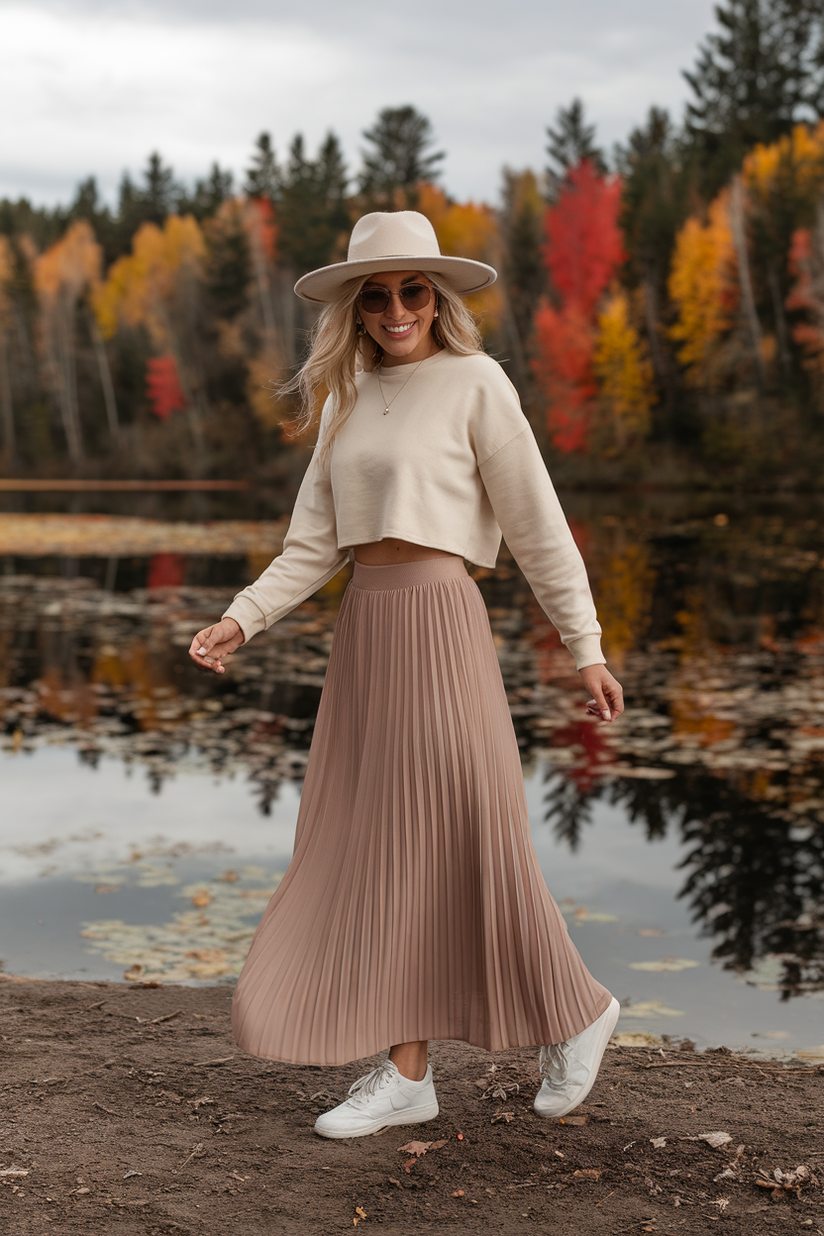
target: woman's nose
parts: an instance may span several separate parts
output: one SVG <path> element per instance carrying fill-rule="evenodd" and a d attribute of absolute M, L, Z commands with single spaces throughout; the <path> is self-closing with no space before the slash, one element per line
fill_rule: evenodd
<path fill-rule="evenodd" d="M 386 315 L 395 318 L 402 318 L 405 314 L 405 310 L 399 293 L 390 293 L 390 301 L 385 311 Z"/>

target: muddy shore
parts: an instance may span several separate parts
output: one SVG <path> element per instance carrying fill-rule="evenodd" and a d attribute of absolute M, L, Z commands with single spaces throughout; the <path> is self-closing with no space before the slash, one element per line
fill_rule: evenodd
<path fill-rule="evenodd" d="M 29 981 L 4 976 L 0 984 L 2 1048 L 0 1136 L 0 1229 L 5 1235 L 208 1236 L 331 1236 L 361 1227 L 401 1236 L 422 1231 L 452 1234 L 544 1232 L 559 1236 L 658 1232 L 697 1236 L 716 1230 L 739 1234 L 824 1230 L 824 1067 L 743 1058 L 722 1050 L 697 1055 L 690 1047 L 612 1047 L 587 1103 L 564 1122 L 542 1122 L 530 1109 L 536 1083 L 535 1052 L 519 1050 L 493 1056 L 455 1042 L 434 1044 L 432 1057 L 441 1108 L 437 1121 L 354 1141 L 324 1142 L 311 1132 L 316 1114 L 340 1099 L 368 1064 L 325 1069 L 293 1067 L 245 1056 L 234 1046 L 229 1023 L 230 988 Z M 403 1148 L 411 1141 L 435 1143 L 421 1156 Z"/>

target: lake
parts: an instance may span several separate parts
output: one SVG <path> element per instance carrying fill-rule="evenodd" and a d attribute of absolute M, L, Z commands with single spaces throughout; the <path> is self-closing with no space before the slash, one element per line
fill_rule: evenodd
<path fill-rule="evenodd" d="M 628 711 L 616 726 L 590 723 L 572 663 L 505 552 L 496 572 L 474 571 L 485 596 L 521 750 L 534 838 L 542 868 L 590 970 L 623 1001 L 619 1031 L 762 1051 L 824 1053 L 824 580 L 819 508 L 794 502 L 644 495 L 569 495 L 564 502 L 591 573 L 611 665 L 626 687 Z M 223 678 L 196 674 L 185 654 L 191 638 L 274 553 L 283 530 L 245 498 L 233 522 L 199 498 L 197 506 L 153 504 L 137 539 L 123 531 L 126 508 L 75 508 L 56 537 L 46 507 L 6 505 L 0 516 L 0 613 L 7 648 L 0 676 L 2 812 L 0 819 L 0 956 L 9 972 L 41 977 L 232 983 L 239 970 L 255 923 L 289 861 L 303 773 L 345 575 L 239 654 Z"/>

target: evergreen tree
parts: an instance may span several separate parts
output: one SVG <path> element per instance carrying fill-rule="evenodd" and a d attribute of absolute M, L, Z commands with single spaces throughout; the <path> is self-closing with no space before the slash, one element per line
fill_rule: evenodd
<path fill-rule="evenodd" d="M 180 197 L 177 204 L 180 214 L 191 213 L 200 221 L 213 216 L 224 202 L 232 196 L 233 184 L 233 175 L 231 171 L 221 169 L 218 163 L 214 162 L 207 179 L 196 181 L 193 193 L 189 195 L 184 193 Z"/>
<path fill-rule="evenodd" d="M 120 184 L 115 237 L 115 246 L 118 253 L 129 252 L 132 238 L 142 223 L 151 222 L 162 227 L 168 215 L 175 212 L 182 194 L 182 189 L 175 180 L 172 168 L 164 166 L 161 156 L 154 151 L 150 156 L 143 174 L 144 183 L 142 187 L 135 185 L 128 173 L 124 173 Z"/>
<path fill-rule="evenodd" d="M 555 121 L 556 127 L 547 126 L 548 143 L 546 150 L 550 161 L 547 170 L 551 198 L 555 199 L 570 170 L 587 158 L 599 174 L 606 173 L 606 164 L 603 152 L 595 143 L 595 126 L 585 123 L 584 106 L 580 98 L 575 98 L 568 108 L 559 107 Z"/>
<path fill-rule="evenodd" d="M 279 191 L 279 171 L 270 134 L 264 131 L 258 136 L 252 158 L 252 165 L 247 170 L 243 192 L 250 197 L 263 197 L 274 203 L 277 199 Z"/>
<path fill-rule="evenodd" d="M 429 152 L 428 148 L 435 144 L 430 120 L 411 105 L 396 108 L 383 108 L 372 128 L 364 131 L 363 136 L 370 145 L 368 149 L 362 152 L 363 167 L 359 175 L 359 184 L 361 191 L 376 202 L 389 206 L 395 204 L 399 195 L 405 205 L 414 205 L 416 198 L 416 186 L 423 181 L 434 181 L 440 173 L 438 165 L 445 156 L 443 151 Z"/>
<path fill-rule="evenodd" d="M 546 280 L 543 259 L 544 234 L 543 217 L 546 208 L 541 196 L 535 174 L 529 171 L 518 173 L 505 167 L 500 223 L 504 257 L 503 272 L 515 324 L 522 348 L 526 351 L 529 345 L 535 312 L 541 295 L 546 292 Z"/>
<path fill-rule="evenodd" d="M 706 37 L 693 70 L 683 73 L 695 97 L 686 106 L 685 127 L 698 167 L 701 187 L 707 196 L 713 196 L 739 164 L 744 154 L 755 144 L 771 142 L 800 121 L 814 119 L 824 113 L 824 8 L 819 0 L 727 0 L 715 8 L 719 29 Z"/>
<path fill-rule="evenodd" d="M 343 156 L 337 137 L 329 132 L 315 160 L 308 156 L 302 135 L 296 135 L 291 144 L 286 165 L 279 176 L 279 198 L 276 209 L 281 251 L 289 265 L 298 273 L 329 263 L 338 236 L 348 225 L 345 198 L 347 179 Z"/>

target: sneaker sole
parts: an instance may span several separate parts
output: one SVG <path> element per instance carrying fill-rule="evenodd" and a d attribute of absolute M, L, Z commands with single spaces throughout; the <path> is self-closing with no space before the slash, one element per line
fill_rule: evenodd
<path fill-rule="evenodd" d="M 620 1015 L 620 1004 L 614 997 L 607 1009 L 603 1027 L 599 1036 L 597 1051 L 597 1062 L 593 1068 L 587 1081 L 581 1088 L 573 1099 L 562 1110 L 549 1113 L 542 1111 L 538 1104 L 537 1096 L 533 1106 L 534 1111 L 544 1119 L 558 1119 L 568 1114 L 581 1104 L 590 1092 L 597 1078 L 604 1052 Z"/>
<path fill-rule="evenodd" d="M 339 1139 L 352 1138 L 374 1134 L 388 1127 L 422 1123 L 433 1119 L 439 1115 L 439 1104 L 435 1102 L 417 1108 L 400 1111 L 380 1121 L 373 1121 L 369 1126 L 361 1128 L 356 1131 L 326 1131 L 314 1125 L 314 1132 L 322 1137 L 330 1139 Z"/>

